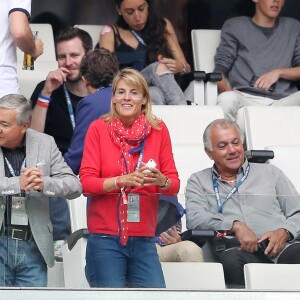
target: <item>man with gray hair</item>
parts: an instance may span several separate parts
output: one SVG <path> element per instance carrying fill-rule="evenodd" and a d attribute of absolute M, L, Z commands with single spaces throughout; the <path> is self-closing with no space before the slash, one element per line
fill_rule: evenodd
<path fill-rule="evenodd" d="M 247 263 L 300 263 L 300 245 L 299 241 L 300 223 L 300 197 L 295 188 L 282 171 L 272 165 L 252 163 L 245 158 L 243 146 L 243 136 L 237 124 L 230 120 L 218 119 L 209 124 L 205 130 L 203 137 L 206 153 L 214 162 L 213 167 L 195 173 L 189 178 L 186 189 L 186 216 L 188 229 L 209 229 L 219 232 L 218 236 L 214 239 L 212 247 L 217 259 L 223 264 L 226 284 L 230 287 L 244 287 L 243 265 Z"/>
<path fill-rule="evenodd" d="M 29 128 L 31 116 L 31 103 L 23 96 L 15 94 L 10 94 L 0 98 L 0 212 L 1 231 L 0 236 L 0 286 L 24 286 L 28 287 L 37 286 L 41 287 L 47 285 L 47 265 L 51 268 L 54 264 L 54 255 L 52 231 L 53 230 L 49 215 L 49 197 L 65 197 L 70 199 L 78 197 L 82 190 L 80 182 L 65 162 L 52 137 Z"/>

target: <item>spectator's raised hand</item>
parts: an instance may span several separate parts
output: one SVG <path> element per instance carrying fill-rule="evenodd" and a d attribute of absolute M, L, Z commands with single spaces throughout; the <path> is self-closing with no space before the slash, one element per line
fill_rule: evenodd
<path fill-rule="evenodd" d="M 67 68 L 61 67 L 56 70 L 48 73 L 45 84 L 43 89 L 41 93 L 43 96 L 50 97 L 50 96 L 54 90 L 55 90 L 65 82 L 68 74 L 69 74 L 69 70 Z"/>

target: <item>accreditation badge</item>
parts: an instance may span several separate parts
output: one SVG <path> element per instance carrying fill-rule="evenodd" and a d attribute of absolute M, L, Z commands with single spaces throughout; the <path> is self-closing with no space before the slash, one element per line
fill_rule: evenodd
<path fill-rule="evenodd" d="M 127 214 L 127 222 L 140 222 L 140 196 L 141 195 L 132 193 L 128 195 Z"/>
<path fill-rule="evenodd" d="M 12 196 L 12 200 L 11 219 L 11 224 L 14 225 L 28 225 L 28 217 L 25 209 L 25 205 L 26 197 L 22 196 L 14 195 L 16 196 Z"/>

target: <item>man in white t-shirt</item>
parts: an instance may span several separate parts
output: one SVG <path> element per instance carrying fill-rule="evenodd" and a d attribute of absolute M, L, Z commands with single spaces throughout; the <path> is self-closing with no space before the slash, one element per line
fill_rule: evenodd
<path fill-rule="evenodd" d="M 40 38 L 34 39 L 29 26 L 29 20 L 31 12 L 31 0 L 1 0 L 0 19 L 0 97 L 8 94 L 15 93 L 19 93 L 19 87 L 17 77 L 16 65 L 17 65 L 16 47 L 29 54 L 35 59 L 43 53 L 43 43 Z"/>

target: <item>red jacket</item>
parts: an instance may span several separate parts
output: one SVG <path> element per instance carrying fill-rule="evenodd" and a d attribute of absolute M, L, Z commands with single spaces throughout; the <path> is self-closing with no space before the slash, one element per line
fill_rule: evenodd
<path fill-rule="evenodd" d="M 82 162 L 80 170 L 80 177 L 83 187 L 84 194 L 91 194 L 91 200 L 88 209 L 87 219 L 88 223 L 88 228 L 90 233 L 101 233 L 113 235 L 119 235 L 118 203 L 120 190 L 116 190 L 111 192 L 106 192 L 103 188 L 104 179 L 121 175 L 120 166 L 117 161 L 121 159 L 119 147 L 112 140 L 107 129 L 104 119 L 100 119 L 93 122 L 89 128 L 86 136 Z M 146 139 L 142 161 L 145 163 L 151 158 L 157 162 L 157 168 L 166 176 L 171 180 L 172 184 L 167 190 L 161 190 L 158 186 L 142 187 L 144 188 L 135 187 L 133 192 L 140 194 L 140 222 L 132 223 L 128 223 L 128 236 L 154 236 L 157 220 L 157 214 L 159 197 L 157 193 L 163 193 L 169 195 L 173 195 L 178 193 L 180 184 L 173 157 L 171 143 L 169 133 L 165 124 L 162 121 L 160 124 L 161 130 L 152 129 L 151 133 Z M 135 153 L 133 158 L 136 165 L 140 153 Z"/>

